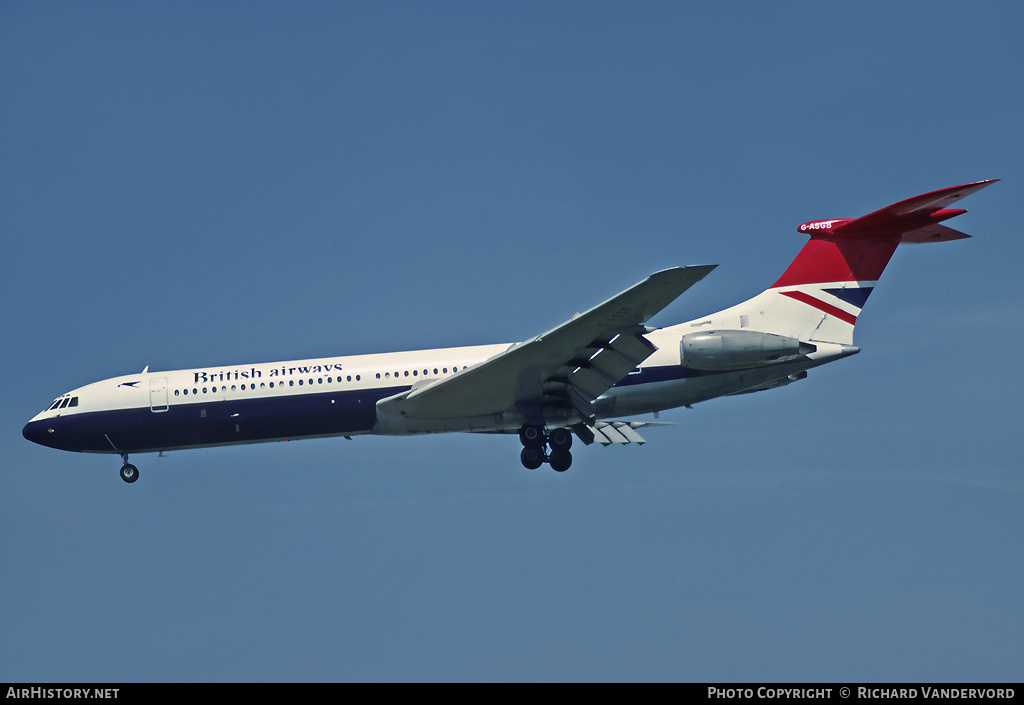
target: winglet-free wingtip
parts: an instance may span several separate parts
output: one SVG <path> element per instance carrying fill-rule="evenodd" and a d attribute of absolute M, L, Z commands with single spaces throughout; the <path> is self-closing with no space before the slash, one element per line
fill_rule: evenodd
<path fill-rule="evenodd" d="M 706 265 L 689 265 L 676 268 L 680 270 L 685 270 L 689 272 L 698 273 L 701 279 L 707 276 L 712 271 L 719 266 L 716 264 L 710 264 Z"/>

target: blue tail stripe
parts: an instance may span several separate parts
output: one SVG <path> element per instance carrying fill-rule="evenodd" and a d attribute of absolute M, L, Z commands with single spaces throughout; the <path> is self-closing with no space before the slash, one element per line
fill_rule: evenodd
<path fill-rule="evenodd" d="M 845 302 L 862 309 L 874 287 L 861 287 L 859 288 L 848 288 L 824 289 L 824 291 L 840 299 Z"/>

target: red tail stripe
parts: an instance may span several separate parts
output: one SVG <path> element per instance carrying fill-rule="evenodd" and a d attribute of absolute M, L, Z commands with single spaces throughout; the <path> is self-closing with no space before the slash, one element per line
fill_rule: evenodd
<path fill-rule="evenodd" d="M 854 325 L 857 317 L 837 307 L 815 298 L 810 295 L 800 291 L 785 291 L 780 293 L 793 299 L 809 305 L 829 315 L 831 315 L 851 325 Z"/>
<path fill-rule="evenodd" d="M 871 240 L 837 240 L 821 237 L 813 237 L 804 246 L 774 286 L 778 287 L 841 281 L 874 281 L 878 280 L 899 243 L 899 239 Z"/>

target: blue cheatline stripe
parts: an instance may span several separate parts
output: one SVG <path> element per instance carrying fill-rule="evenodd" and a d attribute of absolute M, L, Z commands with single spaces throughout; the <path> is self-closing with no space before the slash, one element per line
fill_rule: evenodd
<path fill-rule="evenodd" d="M 862 309 L 874 287 L 859 287 L 857 288 L 847 288 L 823 289 L 823 291 L 832 295 L 843 301 Z"/>

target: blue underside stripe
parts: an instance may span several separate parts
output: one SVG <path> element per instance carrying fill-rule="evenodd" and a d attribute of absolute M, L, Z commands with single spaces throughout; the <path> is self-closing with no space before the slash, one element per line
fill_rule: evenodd
<path fill-rule="evenodd" d="M 375 419 L 375 405 L 378 400 L 409 389 L 403 386 L 352 391 L 268 397 L 170 405 L 167 411 L 156 413 L 146 408 L 74 414 L 33 422 L 42 429 L 54 429 L 53 433 L 37 434 L 43 444 L 60 449 L 89 452 L 139 452 L 198 446 L 254 442 L 273 439 L 297 439 L 307 437 L 364 433 L 372 429 Z"/>

